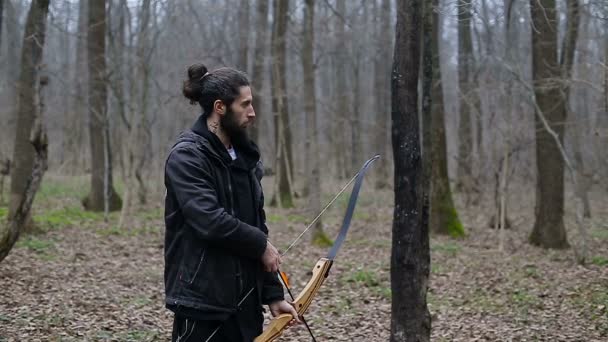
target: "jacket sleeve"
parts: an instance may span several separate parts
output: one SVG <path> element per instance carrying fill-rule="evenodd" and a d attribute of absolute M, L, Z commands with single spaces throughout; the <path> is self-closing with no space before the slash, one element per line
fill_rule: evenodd
<path fill-rule="evenodd" d="M 284 300 L 284 293 L 283 286 L 278 278 L 278 272 L 264 272 L 264 281 L 262 289 L 262 304 L 268 304 L 280 300 Z"/>
<path fill-rule="evenodd" d="M 191 146 L 185 146 L 174 150 L 170 155 L 166 164 L 166 181 L 173 191 L 177 199 L 180 208 L 188 226 L 192 227 L 200 238 L 220 245 L 235 254 L 255 259 L 260 259 L 265 250 L 267 242 L 266 234 L 256 227 L 250 226 L 231 215 L 219 204 L 216 191 L 212 185 L 213 181 L 212 175 L 201 158 L 200 153 Z"/>

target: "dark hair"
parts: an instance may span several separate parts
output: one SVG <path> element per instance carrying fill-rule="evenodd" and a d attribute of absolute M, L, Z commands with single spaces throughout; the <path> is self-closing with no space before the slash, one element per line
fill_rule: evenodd
<path fill-rule="evenodd" d="M 217 100 L 222 101 L 226 106 L 230 106 L 240 94 L 240 87 L 249 86 L 249 82 L 245 73 L 235 69 L 227 67 L 223 67 L 210 72 L 203 64 L 199 63 L 187 67 L 188 78 L 183 84 L 183 95 L 190 100 L 191 104 L 199 103 L 203 110 L 205 115 L 209 115 L 213 109 L 213 103 Z"/>

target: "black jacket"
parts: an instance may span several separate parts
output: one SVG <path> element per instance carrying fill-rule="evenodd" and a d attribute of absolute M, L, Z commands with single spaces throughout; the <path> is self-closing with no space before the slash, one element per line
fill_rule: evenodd
<path fill-rule="evenodd" d="M 165 184 L 167 192 L 165 202 L 165 290 L 167 307 L 176 312 L 182 307 L 196 311 L 199 318 L 214 319 L 225 319 L 237 309 L 237 304 L 249 289 L 245 289 L 244 279 L 255 279 L 258 301 L 265 304 L 283 298 L 283 289 L 275 273 L 263 272 L 261 257 L 266 247 L 268 231 L 266 227 L 261 184 L 262 168 L 257 147 L 251 142 L 242 146 L 237 146 L 237 150 L 247 156 L 248 161 L 251 189 L 256 219 L 255 225 L 245 223 L 237 218 L 235 212 L 235 193 L 246 190 L 233 188 L 230 168 L 232 160 L 217 137 L 208 131 L 205 118 L 201 116 L 191 129 L 182 133 L 170 153 L 165 166 Z"/>

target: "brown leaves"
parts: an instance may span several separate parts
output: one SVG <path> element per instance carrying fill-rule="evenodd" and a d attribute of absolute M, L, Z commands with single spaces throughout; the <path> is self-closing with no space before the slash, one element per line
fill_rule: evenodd
<path fill-rule="evenodd" d="M 24 244 L 17 247 L 0 266 L 0 336 L 9 341 L 165 341 L 169 339 L 173 316 L 164 306 L 163 269 L 163 223 L 161 210 L 151 210 L 154 214 L 138 217 L 138 222 L 147 229 L 134 228 L 126 232 L 117 231 L 100 220 L 83 224 L 75 222 L 68 227 L 57 227 L 36 239 L 53 241 L 53 246 L 42 253 Z M 528 231 L 520 227 L 506 232 L 508 253 L 498 253 L 496 232 L 486 228 L 484 215 L 462 214 L 468 236 L 460 240 L 434 236 L 431 241 L 432 261 L 428 302 L 432 318 L 432 341 L 602 341 L 608 338 L 608 266 L 590 265 L 586 268 L 575 265 L 569 251 L 548 251 L 529 246 L 526 241 Z M 388 341 L 390 333 L 391 301 L 389 272 L 390 262 L 392 208 L 385 203 L 391 203 L 391 193 L 364 190 L 353 225 L 328 277 L 305 316 L 318 341 Z M 288 275 L 295 296 L 310 278 L 310 272 L 315 262 L 329 250 L 310 245 L 308 235 L 283 258 L 282 268 Z M 297 217 L 308 217 L 302 212 L 269 208 L 271 238 L 277 247 L 287 246 L 304 225 Z M 344 208 L 339 206 L 324 215 L 325 232 L 333 239 L 339 228 Z M 599 231 L 606 223 L 596 222 L 594 255 L 608 255 L 606 235 Z M 304 326 L 294 326 L 285 332 L 280 341 L 305 341 L 310 339 Z M 529 215 L 513 220 L 528 228 Z"/>

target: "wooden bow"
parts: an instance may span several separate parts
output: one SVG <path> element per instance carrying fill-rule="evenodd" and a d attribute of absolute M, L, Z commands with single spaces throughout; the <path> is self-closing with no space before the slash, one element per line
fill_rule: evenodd
<path fill-rule="evenodd" d="M 376 155 L 365 163 L 353 179 L 356 179 L 349 201 L 344 220 L 340 231 L 331 249 L 326 257 L 319 259 L 312 270 L 312 276 L 304 288 L 293 301 L 298 316 L 302 317 L 306 313 L 319 289 L 329 274 L 334 259 L 346 236 L 354 210 L 359 191 L 367 168 L 376 160 L 381 156 Z M 255 342 L 270 342 L 276 340 L 288 326 L 288 325 L 294 318 L 291 314 L 285 313 L 273 318 L 260 336 L 256 337 Z M 285 286 L 289 289 L 288 283 L 283 280 Z M 292 247 L 292 243 L 288 249 Z"/>
<path fill-rule="evenodd" d="M 308 309 L 314 297 L 328 275 L 333 262 L 333 261 L 326 258 L 321 258 L 316 264 L 312 271 L 312 277 L 294 301 L 294 305 L 299 316 L 303 316 Z M 285 313 L 278 316 L 273 319 L 261 335 L 254 340 L 256 342 L 268 342 L 273 341 L 278 338 L 289 323 L 294 317 L 290 314 Z"/>

